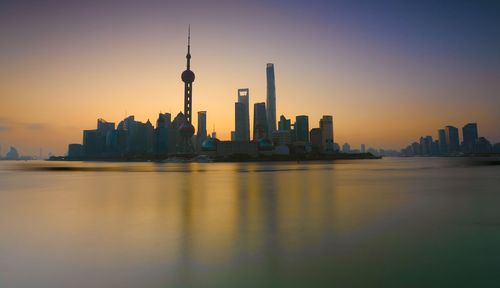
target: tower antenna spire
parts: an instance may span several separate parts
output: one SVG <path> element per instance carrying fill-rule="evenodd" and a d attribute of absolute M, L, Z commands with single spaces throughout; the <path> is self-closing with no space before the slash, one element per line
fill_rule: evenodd
<path fill-rule="evenodd" d="M 188 26 L 188 43 L 186 59 L 187 59 L 187 68 L 189 71 L 190 67 L 190 61 L 191 57 L 190 52 L 190 23 Z"/>

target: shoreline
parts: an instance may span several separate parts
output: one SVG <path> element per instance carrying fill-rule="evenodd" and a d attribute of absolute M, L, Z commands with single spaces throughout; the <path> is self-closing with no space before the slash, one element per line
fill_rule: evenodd
<path fill-rule="evenodd" d="M 234 155 L 230 157 L 216 157 L 212 158 L 206 155 L 172 155 L 168 157 L 143 156 L 129 157 L 74 157 L 70 158 L 62 156 L 51 157 L 45 161 L 59 161 L 70 162 L 74 161 L 93 162 L 146 162 L 169 163 L 195 162 L 196 163 L 226 163 L 249 162 L 308 162 L 344 160 L 371 160 L 382 159 L 382 156 L 375 156 L 370 153 L 357 153 L 355 154 L 339 154 L 317 155 L 298 155 L 294 156 L 276 155 L 261 155 L 257 157 L 251 157 L 247 155 Z"/>

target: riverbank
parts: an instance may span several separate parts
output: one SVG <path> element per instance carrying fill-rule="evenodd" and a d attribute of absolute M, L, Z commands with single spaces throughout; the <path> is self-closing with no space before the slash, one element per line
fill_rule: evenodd
<path fill-rule="evenodd" d="M 273 161 L 285 162 L 289 161 L 294 162 L 321 161 L 344 160 L 377 159 L 383 158 L 369 153 L 336 153 L 334 154 L 309 154 L 287 155 L 261 155 L 254 157 L 244 154 L 237 154 L 226 157 L 209 157 L 205 155 L 187 154 L 183 154 L 167 156 L 163 155 L 151 155 L 129 156 L 123 156 L 107 157 L 103 156 L 99 157 L 77 157 L 55 156 L 51 157 L 48 161 L 86 161 L 109 162 L 275 162 Z"/>

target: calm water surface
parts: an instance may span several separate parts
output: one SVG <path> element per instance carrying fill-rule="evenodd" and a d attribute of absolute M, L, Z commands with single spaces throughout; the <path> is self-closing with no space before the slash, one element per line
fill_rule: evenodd
<path fill-rule="evenodd" d="M 407 158 L 325 163 L 235 163 L 197 164 L 20 162 L 0 162 L 0 288 L 106 287 L 496 287 L 500 287 L 500 166 L 469 165 L 461 159 Z"/>

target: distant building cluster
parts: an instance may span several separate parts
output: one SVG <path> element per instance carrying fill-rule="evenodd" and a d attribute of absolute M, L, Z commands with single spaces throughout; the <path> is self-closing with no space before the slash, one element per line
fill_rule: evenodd
<path fill-rule="evenodd" d="M 401 151 L 402 156 L 428 156 L 451 155 L 458 155 L 462 154 L 466 155 L 496 153 L 500 153 L 500 142 L 492 145 L 490 141 L 484 137 L 479 137 L 477 123 L 469 123 L 462 127 L 462 140 L 460 143 L 459 129 L 453 126 L 448 126 L 438 130 L 437 140 L 430 136 L 421 136 L 418 142 L 413 142 Z"/>
<path fill-rule="evenodd" d="M 340 151 L 345 154 L 360 154 L 369 153 L 375 156 L 399 156 L 400 152 L 395 150 L 383 149 L 379 149 L 371 147 L 367 148 L 365 144 L 361 144 L 359 149 L 353 149 L 349 143 L 344 143 L 341 148 L 337 143 L 334 143 L 334 150 L 336 151 Z"/>
<path fill-rule="evenodd" d="M 11 146 L 9 150 L 3 158 L 1 155 L 1 149 L 0 152 L 0 159 L 5 160 L 19 160 L 20 158 L 20 156 L 16 148 Z"/>
<path fill-rule="evenodd" d="M 2 156 L 2 148 L 0 145 L 0 160 L 33 160 L 38 158 L 33 156 L 28 156 L 20 155 L 20 154 L 16 148 L 11 146 L 9 150 L 5 155 L 6 156 Z M 37 159 L 41 159 L 41 157 Z"/>
<path fill-rule="evenodd" d="M 276 154 L 290 153 L 286 151 L 303 150 L 307 152 L 334 152 L 334 140 L 333 117 L 329 115 L 323 116 L 319 123 L 319 128 L 309 129 L 309 117 L 305 115 L 296 116 L 295 121 L 288 119 L 282 114 L 277 122 L 276 113 L 276 90 L 274 64 L 268 63 L 266 67 L 267 91 L 266 102 L 253 103 L 253 131 L 250 131 L 250 90 L 247 88 L 238 89 L 237 102 L 235 102 L 235 130 L 231 132 L 231 141 L 240 143 L 252 141 L 262 146 L 265 143 L 277 148 Z"/>
<path fill-rule="evenodd" d="M 135 120 L 134 116 L 129 116 L 122 120 L 115 128 L 115 123 L 105 121 L 104 119 L 97 119 L 97 129 L 87 130 L 83 130 L 83 144 L 69 144 L 68 149 L 68 158 L 119 158 L 123 157 L 132 158 L 136 157 L 147 158 L 164 158 L 170 155 L 183 151 L 182 134 L 181 125 L 186 121 L 183 113 L 179 112 L 176 117 L 171 121 L 171 113 L 159 113 L 155 128 L 149 120 L 145 123 Z M 201 145 L 208 137 L 206 127 L 206 111 L 200 111 L 198 114 L 198 134 L 192 137 L 192 145 L 199 151 Z"/>

